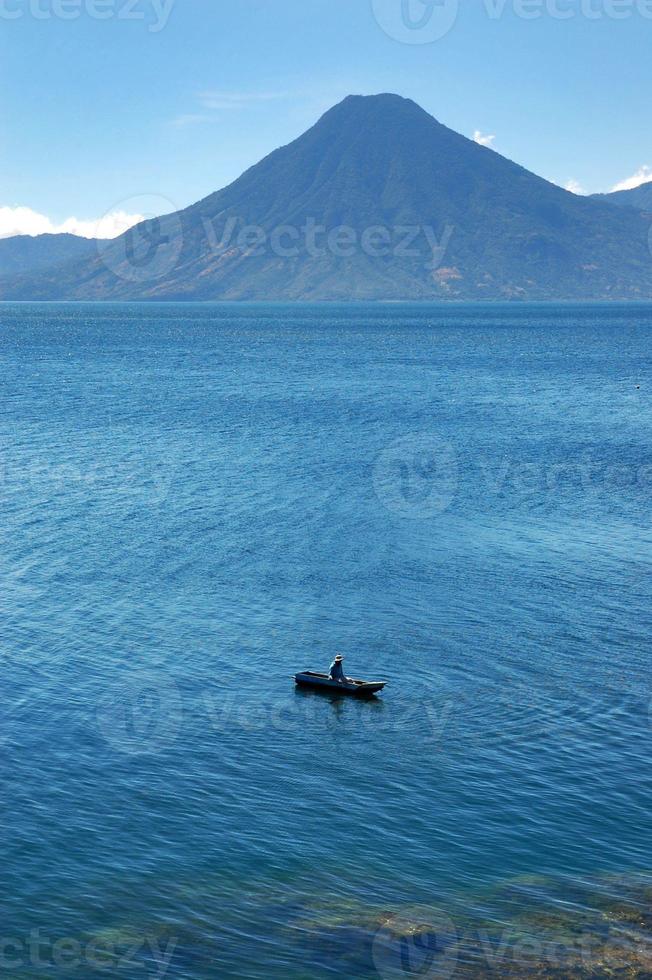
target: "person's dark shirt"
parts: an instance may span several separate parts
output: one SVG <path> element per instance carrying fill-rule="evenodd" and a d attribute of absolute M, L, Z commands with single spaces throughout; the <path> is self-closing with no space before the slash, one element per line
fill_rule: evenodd
<path fill-rule="evenodd" d="M 342 681 L 346 679 L 344 674 L 342 661 L 336 660 L 331 664 L 330 671 L 330 678 L 334 680 Z"/>

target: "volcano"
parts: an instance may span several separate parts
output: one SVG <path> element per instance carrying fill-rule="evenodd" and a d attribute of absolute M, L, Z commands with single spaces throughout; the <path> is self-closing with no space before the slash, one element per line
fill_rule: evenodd
<path fill-rule="evenodd" d="M 395 95 L 351 96 L 327 112 L 304 136 L 270 154 L 227 187 L 181 211 L 141 223 L 126 234 L 60 266 L 1 278 L 0 295 L 3 299 L 92 300 L 477 300 L 652 299 L 652 256 L 649 245 L 649 219 L 635 209 L 617 207 L 607 200 L 575 196 L 443 125 L 410 100 Z"/>

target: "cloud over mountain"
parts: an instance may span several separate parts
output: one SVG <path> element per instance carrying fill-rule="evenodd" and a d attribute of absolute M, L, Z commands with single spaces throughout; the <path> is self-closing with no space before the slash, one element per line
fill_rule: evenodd
<path fill-rule="evenodd" d="M 129 214 L 120 210 L 114 211 L 97 220 L 82 220 L 71 217 L 59 223 L 54 222 L 48 217 L 28 207 L 14 207 L 2 206 L 0 210 L 0 239 L 21 235 L 34 236 L 46 234 L 69 234 L 89 239 L 97 238 L 110 239 L 118 237 L 131 227 L 144 220 L 143 216 L 138 214 Z"/>

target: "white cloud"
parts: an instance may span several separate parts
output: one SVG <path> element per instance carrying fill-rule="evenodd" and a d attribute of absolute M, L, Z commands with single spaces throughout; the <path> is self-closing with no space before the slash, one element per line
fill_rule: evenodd
<path fill-rule="evenodd" d="M 0 207 L 0 238 L 23 234 L 33 236 L 49 232 L 53 229 L 48 218 L 26 207 L 11 208 L 7 207 Z"/>
<path fill-rule="evenodd" d="M 172 120 L 172 125 L 180 128 L 211 121 L 211 117 L 205 114 L 189 113 L 177 117 Z"/>
<path fill-rule="evenodd" d="M 211 122 L 216 119 L 216 114 L 226 111 L 242 110 L 254 105 L 287 98 L 287 93 L 270 91 L 246 92 L 236 92 L 205 90 L 196 95 L 200 111 L 184 113 L 170 121 L 173 126 L 180 128 Z"/>
<path fill-rule="evenodd" d="M 578 181 L 574 179 L 569 179 L 565 185 L 565 189 L 570 192 L 577 195 L 585 195 L 586 191 Z"/>
<path fill-rule="evenodd" d="M 633 175 L 616 184 L 612 189 L 612 192 L 634 189 L 642 184 L 652 181 L 652 171 L 649 166 L 644 165 Z"/>
<path fill-rule="evenodd" d="M 215 111 L 241 109 L 249 105 L 264 102 L 272 101 L 285 98 L 287 93 L 279 92 L 253 92 L 247 93 L 239 92 L 205 91 L 199 94 L 199 101 L 204 108 Z"/>
<path fill-rule="evenodd" d="M 483 134 L 480 130 L 475 130 L 473 137 L 473 140 L 480 145 L 491 148 L 493 148 L 493 144 L 496 138 L 496 135 L 487 135 Z"/>
<path fill-rule="evenodd" d="M 74 217 L 69 218 L 59 224 L 54 223 L 46 216 L 27 207 L 5 207 L 0 207 L 0 239 L 20 235 L 36 236 L 41 234 L 68 233 L 86 238 L 101 238 L 108 239 L 117 237 L 129 228 L 143 220 L 143 216 L 138 214 L 129 214 L 123 211 L 113 211 L 98 220 L 80 220 Z"/>
<path fill-rule="evenodd" d="M 144 221 L 146 216 L 139 214 L 132 214 L 119 210 L 104 215 L 99 221 L 86 223 L 82 222 L 77 224 L 81 227 L 87 225 L 89 230 L 89 234 L 85 234 L 84 237 L 94 237 L 102 239 L 110 239 L 115 238 L 122 234 L 130 228 Z M 73 232 L 82 235 L 83 231 Z"/>

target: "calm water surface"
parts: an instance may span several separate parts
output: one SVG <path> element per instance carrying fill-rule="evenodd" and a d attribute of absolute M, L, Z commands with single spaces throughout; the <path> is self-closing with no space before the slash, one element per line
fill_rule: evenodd
<path fill-rule="evenodd" d="M 2 698 L 0 704 L 3 817 L 2 969 L 10 977 L 151 977 L 286 980 L 496 975 L 599 976 L 605 959 L 643 977 L 652 913 L 650 785 L 652 585 L 652 306 L 111 306 L 5 305 L 0 308 Z M 367 704 L 296 692 L 290 675 L 299 668 L 325 668 L 339 650 L 353 675 L 391 681 L 383 697 Z"/>

